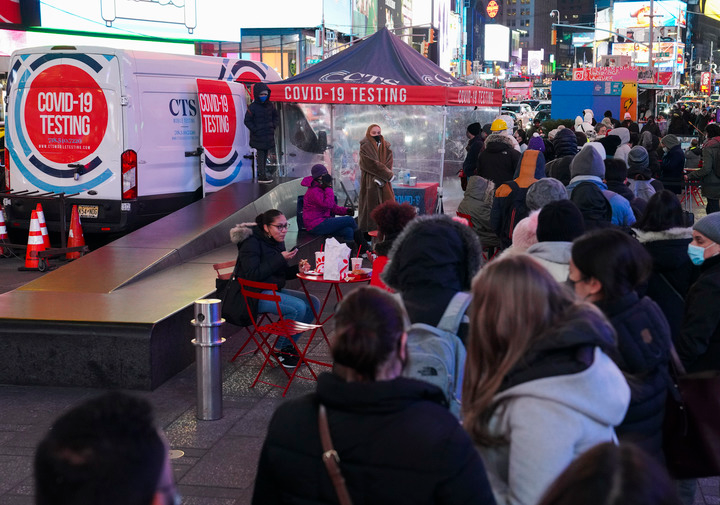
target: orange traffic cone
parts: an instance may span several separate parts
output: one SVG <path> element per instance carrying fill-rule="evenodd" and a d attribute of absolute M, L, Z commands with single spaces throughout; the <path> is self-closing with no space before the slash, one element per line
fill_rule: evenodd
<path fill-rule="evenodd" d="M 70 229 L 68 238 L 67 247 L 79 247 L 85 245 L 84 237 L 78 212 L 77 205 L 74 205 L 72 209 Z M 68 252 L 66 255 L 66 259 L 76 259 L 81 256 L 81 252 Z"/>
<path fill-rule="evenodd" d="M 36 210 L 39 222 L 45 249 L 49 249 L 51 246 L 47 227 L 42 206 L 39 202 L 36 207 Z"/>
<path fill-rule="evenodd" d="M 0 207 L 0 244 L 4 242 L 8 242 L 8 235 L 4 217 L 3 207 Z M 0 255 L 5 255 L 6 251 L 6 248 L 4 248 L 0 245 Z"/>
<path fill-rule="evenodd" d="M 37 214 L 37 213 L 34 209 L 32 213 L 25 261 L 24 270 L 39 270 L 39 258 L 38 253 L 45 250 L 44 244 Z"/>

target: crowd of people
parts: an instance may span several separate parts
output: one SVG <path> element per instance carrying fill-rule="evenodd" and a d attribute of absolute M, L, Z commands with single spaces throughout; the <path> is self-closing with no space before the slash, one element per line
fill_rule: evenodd
<path fill-rule="evenodd" d="M 511 117 L 500 116 L 487 126 L 469 125 L 465 197 L 458 210 L 470 220 L 441 215 L 416 216 L 413 207 L 382 196 L 390 187 L 392 155 L 376 124 L 369 127 L 363 143 L 370 206 L 362 209 L 378 232 L 373 286 L 354 288 L 335 310 L 332 346 L 333 370 L 319 375 L 316 392 L 283 403 L 273 415 L 259 460 L 252 503 L 351 503 L 364 503 L 562 505 L 574 503 L 690 505 L 696 492 L 692 481 L 673 481 L 667 473 L 662 433 L 666 397 L 671 388 L 670 359 L 675 349 L 687 371 L 720 370 L 720 312 L 713 307 L 720 290 L 720 213 L 708 203 L 708 215 L 692 223 L 683 211 L 677 193 L 694 154 L 703 166 L 690 174 L 703 183 L 714 180 L 720 146 L 720 127 L 712 122 L 705 127 L 706 142 L 682 154 L 676 135 L 638 130 L 607 115 L 596 130 L 592 112 L 585 111 L 577 126 L 516 138 Z M 168 468 L 167 446 L 143 401 L 115 394 L 85 403 L 58 420 L 37 451 L 36 468 L 38 503 L 90 503 L 111 485 L 136 486 L 139 497 L 117 503 L 172 503 L 175 491 Z M 310 323 L 319 301 L 285 288 L 285 280 L 306 268 L 284 244 L 288 219 L 275 209 L 233 229 L 242 277 L 278 284 L 283 314 Z M 465 351 L 452 370 L 461 387 L 458 399 L 418 376 L 417 336 L 440 324 L 459 293 L 469 293 L 473 299 L 456 333 Z M 316 166 L 306 184 L 320 210 L 308 225 L 334 227 L 349 240 L 357 231 L 333 200 L 325 167 Z M 281 364 L 296 367 L 297 334 L 280 342 Z M 130 412 L 131 425 L 116 422 L 123 410 Z M 461 403 L 457 416 L 447 408 L 454 399 Z M 252 312 L 269 312 L 272 307 L 250 306 Z M 331 457 L 341 475 L 329 472 Z M 429 375 L 438 375 L 432 367 L 421 367 Z"/>

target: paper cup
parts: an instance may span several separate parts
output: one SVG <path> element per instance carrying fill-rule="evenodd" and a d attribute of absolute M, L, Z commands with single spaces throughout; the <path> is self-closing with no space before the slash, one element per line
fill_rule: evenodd
<path fill-rule="evenodd" d="M 362 263 L 363 259 L 361 258 L 351 258 L 351 269 L 352 271 L 361 269 L 362 267 Z"/>
<path fill-rule="evenodd" d="M 325 273 L 324 272 L 324 252 L 320 251 L 321 252 L 315 252 L 315 271 L 319 274 Z"/>

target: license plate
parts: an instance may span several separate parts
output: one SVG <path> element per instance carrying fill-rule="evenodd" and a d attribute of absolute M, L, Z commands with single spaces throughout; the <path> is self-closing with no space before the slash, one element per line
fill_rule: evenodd
<path fill-rule="evenodd" d="M 99 208 L 98 206 L 90 205 L 80 205 L 78 208 L 79 217 L 84 218 L 98 218 Z"/>

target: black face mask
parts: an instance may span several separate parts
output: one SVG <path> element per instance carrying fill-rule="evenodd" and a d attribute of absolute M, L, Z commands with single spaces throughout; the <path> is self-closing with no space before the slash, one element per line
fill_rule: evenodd
<path fill-rule="evenodd" d="M 381 142 L 382 138 L 382 136 L 380 135 L 376 135 L 372 137 L 374 138 L 377 143 Z"/>

